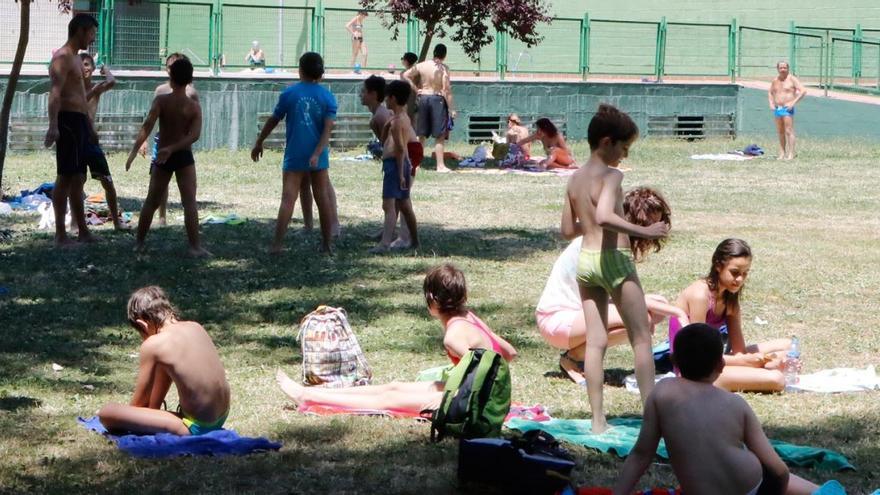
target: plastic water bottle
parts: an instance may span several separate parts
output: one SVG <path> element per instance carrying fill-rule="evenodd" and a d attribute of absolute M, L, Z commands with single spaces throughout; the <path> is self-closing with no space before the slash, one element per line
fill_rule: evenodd
<path fill-rule="evenodd" d="M 793 336 L 791 339 L 791 346 L 786 355 L 783 366 L 783 370 L 786 386 L 797 384 L 799 380 L 798 375 L 798 370 L 800 366 L 800 352 L 799 341 L 797 337 Z"/>

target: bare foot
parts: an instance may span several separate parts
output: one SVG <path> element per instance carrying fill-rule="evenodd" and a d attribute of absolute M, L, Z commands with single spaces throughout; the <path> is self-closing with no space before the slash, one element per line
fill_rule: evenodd
<path fill-rule="evenodd" d="M 144 243 L 140 242 L 137 242 L 134 247 L 133 250 L 135 253 L 142 254 L 145 252 L 145 247 Z"/>
<path fill-rule="evenodd" d="M 167 221 L 166 217 L 159 217 L 158 221 L 158 225 L 163 227 L 166 226 L 167 226 Z"/>
<path fill-rule="evenodd" d="M 332 246 L 328 244 L 326 244 L 322 242 L 322 243 L 319 249 L 319 253 L 329 256 L 333 256 L 334 252 Z"/>
<path fill-rule="evenodd" d="M 368 250 L 369 255 L 370 254 L 383 254 L 388 252 L 390 248 L 387 246 L 380 243 Z"/>
<path fill-rule="evenodd" d="M 132 230 L 132 228 L 130 224 L 124 224 L 118 221 L 114 223 L 114 229 L 117 231 L 127 231 Z"/>
<path fill-rule="evenodd" d="M 201 247 L 193 248 L 195 247 L 190 247 L 187 251 L 188 256 L 196 258 L 203 257 L 213 257 L 212 253 Z"/>
<path fill-rule="evenodd" d="M 609 429 L 609 426 L 605 418 L 601 418 L 601 420 L 597 418 L 592 418 L 591 423 L 591 432 L 594 434 L 599 434 L 603 433 Z"/>
<path fill-rule="evenodd" d="M 393 250 L 403 250 L 411 248 L 411 243 L 409 241 L 401 239 L 402 238 L 397 238 L 390 244 L 389 248 Z"/>
<path fill-rule="evenodd" d="M 304 402 L 304 394 L 305 388 L 291 380 L 288 375 L 279 369 L 276 372 L 276 380 L 279 386 L 286 395 L 298 405 Z"/>
<path fill-rule="evenodd" d="M 783 160 L 785 159 L 785 155 L 783 154 L 779 154 L 776 158 L 776 160 Z"/>
<path fill-rule="evenodd" d="M 55 236 L 54 243 L 57 248 L 65 249 L 76 246 L 77 242 L 66 236 L 62 237 Z"/>
<path fill-rule="evenodd" d="M 332 238 L 337 240 L 342 238 L 342 229 L 340 224 L 337 224 L 331 228 L 331 236 Z"/>
<path fill-rule="evenodd" d="M 441 173 L 447 173 L 451 172 L 451 169 L 450 169 L 444 165 L 438 165 L 436 169 L 436 172 Z"/>
<path fill-rule="evenodd" d="M 561 371 L 575 383 L 581 386 L 586 386 L 586 381 L 583 372 L 583 362 L 579 361 L 572 357 L 566 352 L 560 356 L 559 365 Z"/>

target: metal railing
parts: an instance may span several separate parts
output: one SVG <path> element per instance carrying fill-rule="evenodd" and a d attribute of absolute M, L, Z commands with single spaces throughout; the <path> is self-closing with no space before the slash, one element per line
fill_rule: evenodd
<path fill-rule="evenodd" d="M 447 37 L 436 36 L 432 42 L 448 44 L 447 62 L 454 72 L 494 75 L 502 80 L 508 76 L 541 74 L 578 76 L 582 78 L 632 76 L 660 81 L 667 77 L 746 78 L 769 78 L 778 60 L 788 60 L 793 74 L 823 86 L 878 88 L 875 79 L 880 77 L 880 55 L 875 56 L 880 42 L 880 29 L 827 27 L 790 24 L 787 30 L 737 25 L 736 18 L 727 23 L 667 22 L 665 17 L 657 21 L 595 19 L 586 14 L 581 17 L 555 17 L 550 24 L 538 26 L 542 41 L 531 48 L 502 31 L 492 32 L 493 42 L 482 49 L 476 61 L 469 59 L 447 29 Z M 172 52 L 184 52 L 198 68 L 216 73 L 252 68 L 244 58 L 256 40 L 265 53 L 266 71 L 297 68 L 299 56 L 306 51 L 317 51 L 325 57 L 325 66 L 332 70 L 352 70 L 355 44 L 345 26 L 360 9 L 351 8 L 325 8 L 320 0 L 313 7 L 285 6 L 283 1 L 255 5 L 217 0 L 100 0 L 97 15 L 100 24 L 99 37 L 91 49 L 98 57 L 98 62 L 129 69 L 161 69 L 165 57 Z M 397 36 L 381 22 L 382 11 L 369 11 L 363 27 L 366 58 L 358 54 L 357 63 L 365 70 L 397 70 L 404 51 L 419 52 L 424 38 L 420 22 L 412 17 L 398 27 Z M 49 63 L 38 58 L 28 57 L 27 64 Z"/>

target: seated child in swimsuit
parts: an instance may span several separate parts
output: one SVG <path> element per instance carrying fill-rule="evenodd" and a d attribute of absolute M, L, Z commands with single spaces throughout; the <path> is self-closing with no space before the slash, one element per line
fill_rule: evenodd
<path fill-rule="evenodd" d="M 659 381 L 645 405 L 643 422 L 638 440 L 624 464 L 613 493 L 617 495 L 631 494 L 637 482 L 653 461 L 660 438 L 664 438 L 672 467 L 683 493 L 700 494 L 735 495 L 765 493 L 809 494 L 818 489 L 817 485 L 792 474 L 771 446 L 756 415 L 742 397 L 713 386 L 725 366 L 722 356 L 723 345 L 717 330 L 703 323 L 687 325 L 675 336 L 673 358 L 681 373 L 681 377 Z"/>
<path fill-rule="evenodd" d="M 500 354 L 509 362 L 518 355 L 513 346 L 493 331 L 466 307 L 467 293 L 464 274 L 450 263 L 433 268 L 426 276 L 423 287 L 429 314 L 441 322 L 443 329 L 443 345 L 450 360 L 454 365 L 472 348 L 490 349 Z M 336 389 L 305 387 L 292 380 L 283 371 L 277 370 L 276 378 L 283 392 L 298 405 L 307 402 L 361 409 L 373 409 L 415 412 L 437 409 L 441 403 L 445 382 L 394 382 L 382 385 L 373 385 Z"/>
<path fill-rule="evenodd" d="M 790 339 L 784 338 L 747 346 L 743 337 L 739 298 L 751 266 L 752 257 L 750 248 L 745 241 L 738 239 L 726 239 L 718 245 L 713 255 L 709 272 L 706 277 L 696 281 L 681 292 L 674 304 L 687 313 L 690 323 L 706 323 L 721 333 L 726 342 L 724 359 L 725 367 L 716 381 L 717 386 L 732 391 L 749 391 L 768 392 L 783 391 L 785 383 L 781 369 L 784 355 L 791 345 Z M 672 345 L 678 331 L 684 325 L 674 317 L 669 320 L 669 338 Z"/>
<path fill-rule="evenodd" d="M 143 341 L 140 350 L 139 369 L 131 405 L 111 403 L 102 407 L 98 413 L 101 423 L 110 431 L 125 431 L 144 434 L 169 433 L 180 435 L 198 435 L 222 428 L 230 409 L 230 390 L 222 363 L 211 338 L 202 326 L 196 322 L 179 320 L 176 308 L 171 304 L 163 290 L 155 285 L 136 290 L 128 300 L 127 311 L 129 322 L 139 333 Z M 160 409 L 172 383 L 176 385 L 179 398 L 179 413 Z"/>
<path fill-rule="evenodd" d="M 576 383 L 584 385 L 583 364 L 587 332 L 577 279 L 577 269 L 583 237 L 576 237 L 565 250 L 555 263 L 536 310 L 536 317 L 540 333 L 549 345 L 564 351 L 560 357 L 560 368 Z M 662 195 L 652 188 L 640 187 L 628 191 L 624 197 L 623 207 L 625 219 L 632 224 L 647 226 L 659 221 L 670 224 L 670 209 Z M 668 316 L 675 316 L 687 322 L 687 317 L 683 310 L 669 303 L 663 296 L 656 294 L 645 294 L 645 300 L 652 335 L 655 327 Z M 608 347 L 627 342 L 626 329 L 617 307 L 610 301 L 608 306 L 607 325 Z M 662 247 L 663 239 L 650 240 L 630 237 L 630 241 L 635 260 L 641 260 L 650 249 L 657 251 Z"/>
<path fill-rule="evenodd" d="M 592 433 L 602 433 L 607 427 L 603 406 L 604 358 L 608 344 L 607 327 L 608 300 L 610 295 L 626 324 L 627 333 L 634 352 L 635 372 L 642 400 L 646 400 L 655 380 L 651 333 L 645 298 L 633 261 L 631 238 L 659 239 L 667 236 L 669 227 L 664 221 L 658 221 L 648 226 L 636 225 L 625 220 L 621 187 L 623 173 L 617 168 L 638 136 L 638 127 L 629 116 L 612 106 L 602 104 L 588 125 L 588 140 L 591 151 L 590 159 L 572 175 L 567 185 L 561 221 L 561 235 L 567 239 L 583 236 L 577 274 L 586 327 L 585 374 L 592 418 Z"/>
<path fill-rule="evenodd" d="M 184 212 L 185 227 L 189 245 L 188 254 L 192 256 L 210 256 L 209 252 L 200 246 L 198 212 L 196 198 L 197 181 L 192 146 L 200 138 L 202 119 L 201 105 L 187 94 L 187 88 L 193 79 L 193 66 L 189 60 L 181 58 L 175 61 L 169 69 L 172 92 L 155 96 L 148 114 L 136 139 L 126 163 L 126 170 L 129 170 L 141 146 L 148 138 L 156 122 L 159 121 L 160 139 L 154 169 L 151 174 L 149 189 L 140 214 L 137 230 L 135 251 L 144 250 L 145 238 L 150 228 L 154 214 L 167 194 L 168 185 L 172 177 L 176 176 Z"/>
<path fill-rule="evenodd" d="M 570 150 L 565 141 L 564 137 L 550 120 L 546 118 L 542 118 L 535 121 L 536 132 L 517 143 L 521 146 L 527 145 L 536 140 L 540 140 L 548 157 L 540 164 L 544 169 L 572 168 L 576 168 L 574 165 L 575 161 Z"/>

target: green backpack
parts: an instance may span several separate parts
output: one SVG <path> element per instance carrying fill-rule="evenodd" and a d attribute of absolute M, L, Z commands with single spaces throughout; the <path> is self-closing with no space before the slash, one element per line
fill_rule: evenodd
<path fill-rule="evenodd" d="M 511 391 L 511 383 L 508 365 L 505 359 L 498 353 L 483 349 L 471 349 L 449 373 L 440 407 L 432 414 L 431 438 L 432 442 L 438 442 L 448 435 L 459 438 L 499 437 L 503 423 L 510 409 Z"/>

